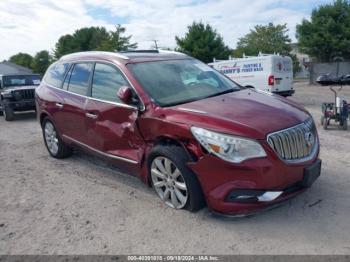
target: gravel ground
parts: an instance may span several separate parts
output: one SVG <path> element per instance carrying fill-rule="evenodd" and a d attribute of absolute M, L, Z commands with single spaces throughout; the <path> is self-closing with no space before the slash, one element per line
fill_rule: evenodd
<path fill-rule="evenodd" d="M 249 218 L 227 220 L 213 216 L 205 209 L 195 213 L 173 210 L 162 204 L 155 194 L 135 177 L 120 173 L 116 168 L 79 151 L 69 159 L 57 160 L 50 158 L 43 143 L 40 129 L 34 114 L 20 114 L 15 122 L 6 122 L 0 117 L 0 254 L 253 254 L 350 254 L 350 170 L 350 131 L 342 131 L 335 128 L 328 131 L 319 130 L 322 147 L 321 157 L 324 162 L 321 176 L 311 189 L 280 207 Z M 318 122 L 320 115 L 320 102 L 325 101 L 332 101 L 332 96 L 326 87 L 307 86 L 303 83 L 295 83 L 296 94 L 292 99 L 303 103 L 312 113 Z M 350 87 L 346 95 L 350 100 Z"/>

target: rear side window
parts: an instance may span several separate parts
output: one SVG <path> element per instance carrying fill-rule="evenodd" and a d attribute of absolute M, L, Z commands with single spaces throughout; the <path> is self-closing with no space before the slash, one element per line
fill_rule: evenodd
<path fill-rule="evenodd" d="M 113 102 L 121 102 L 117 96 L 117 91 L 123 86 L 128 86 L 129 84 L 118 69 L 109 65 L 100 63 L 96 63 L 93 77 L 92 86 L 92 97 L 103 100 Z"/>
<path fill-rule="evenodd" d="M 71 73 L 70 79 L 68 87 L 68 91 L 78 94 L 83 95 L 87 95 L 87 89 L 88 91 L 90 77 L 92 70 L 93 64 L 91 63 L 82 63 L 78 64 L 75 64 L 73 69 Z"/>
<path fill-rule="evenodd" d="M 55 87 L 60 88 L 62 84 L 62 82 L 66 73 L 69 68 L 70 64 L 66 63 L 56 63 L 52 65 L 51 65 L 49 69 L 47 71 L 44 78 L 44 81 L 50 85 L 54 86 Z"/>

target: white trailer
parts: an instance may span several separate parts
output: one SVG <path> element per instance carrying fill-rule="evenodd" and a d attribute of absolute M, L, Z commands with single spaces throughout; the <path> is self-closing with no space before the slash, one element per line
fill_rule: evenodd
<path fill-rule="evenodd" d="M 224 74 L 239 84 L 243 86 L 257 89 L 286 96 L 290 96 L 294 93 L 293 86 L 293 63 L 291 58 L 287 56 L 281 56 L 278 54 L 271 55 L 259 53 L 259 56 L 243 56 L 243 58 L 235 58 L 227 60 L 223 60 L 219 61 L 214 59 L 214 63 L 209 63 L 210 66 Z"/>

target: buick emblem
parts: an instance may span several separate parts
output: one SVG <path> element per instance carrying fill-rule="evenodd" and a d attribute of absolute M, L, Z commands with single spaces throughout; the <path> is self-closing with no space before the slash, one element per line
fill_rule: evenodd
<path fill-rule="evenodd" d="M 306 144 L 309 149 L 313 144 L 314 142 L 314 135 L 310 132 L 306 132 L 304 135 Z"/>

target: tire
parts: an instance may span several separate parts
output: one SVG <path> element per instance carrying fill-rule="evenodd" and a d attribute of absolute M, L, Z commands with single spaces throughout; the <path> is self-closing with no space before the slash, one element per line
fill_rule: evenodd
<path fill-rule="evenodd" d="M 50 121 L 48 117 L 47 117 L 43 120 L 42 125 L 42 129 L 45 145 L 48 151 L 51 156 L 58 159 L 62 159 L 68 157 L 72 154 L 72 149 L 63 142 L 55 128 L 54 124 Z"/>
<path fill-rule="evenodd" d="M 345 130 L 349 129 L 348 128 L 348 121 L 346 117 L 343 121 L 342 125 L 342 129 Z"/>
<path fill-rule="evenodd" d="M 13 109 L 9 107 L 4 105 L 3 111 L 3 115 L 4 115 L 6 121 L 13 121 L 14 119 L 14 115 L 15 117 Z"/>
<path fill-rule="evenodd" d="M 169 206 L 176 209 L 185 209 L 194 212 L 204 207 L 205 205 L 205 201 L 202 189 L 196 176 L 187 166 L 186 163 L 190 161 L 190 159 L 186 151 L 179 146 L 171 145 L 156 145 L 151 151 L 148 158 L 148 168 L 150 181 L 158 196 Z M 166 161 L 170 162 L 170 172 L 163 172 L 159 169 L 159 165 L 166 169 Z M 168 197 L 165 196 L 167 189 L 168 191 Z M 160 178 L 159 172 L 164 177 Z M 176 201 L 179 204 L 176 207 Z M 180 197 L 179 192 L 181 193 L 182 197 Z M 173 202 L 173 198 L 177 200 Z M 159 186 L 163 183 L 163 186 Z M 184 196 L 186 200 L 183 199 Z"/>
<path fill-rule="evenodd" d="M 328 121 L 329 121 L 326 117 L 323 122 L 323 129 L 326 130 L 328 129 Z"/>
<path fill-rule="evenodd" d="M 321 116 L 320 122 L 323 127 L 325 119 L 325 118 L 324 114 L 323 116 Z"/>

